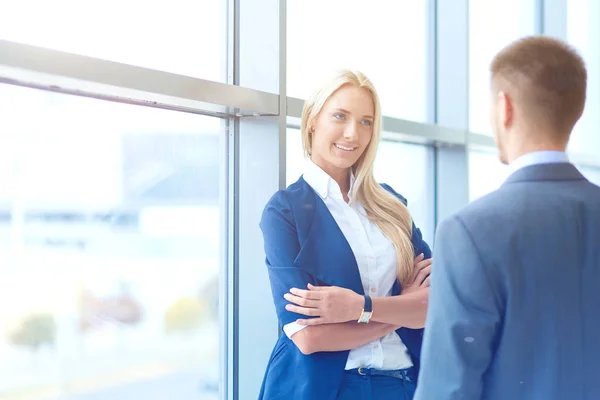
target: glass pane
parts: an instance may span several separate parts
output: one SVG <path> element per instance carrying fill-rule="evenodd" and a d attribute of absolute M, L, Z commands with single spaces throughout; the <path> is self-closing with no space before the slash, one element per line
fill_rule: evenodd
<path fill-rule="evenodd" d="M 416 224 L 421 230 L 426 241 L 431 246 L 433 242 L 434 228 L 434 207 L 433 152 L 431 148 L 425 146 L 402 143 L 398 142 L 382 141 L 379 147 L 374 172 L 378 182 L 387 183 L 408 200 L 408 207 Z"/>
<path fill-rule="evenodd" d="M 497 155 L 493 153 L 478 152 L 472 151 L 469 154 L 469 197 L 471 201 L 483 196 L 499 188 L 508 176 L 508 167 L 500 162 Z"/>
<path fill-rule="evenodd" d="M 198 1 L 194 0 L 173 0 L 168 3 L 139 0 L 115 0 L 93 1 L 67 0 L 20 0 L 1 2 L 0 25 L 0 39 L 18 42 L 159 70 L 216 81 L 225 81 L 226 32 L 225 0 Z"/>
<path fill-rule="evenodd" d="M 421 230 L 427 243 L 432 244 L 434 226 L 432 160 L 432 151 L 429 147 L 386 141 L 381 141 L 374 169 L 375 176 L 378 182 L 389 184 L 399 193 L 408 199 L 409 207 L 414 220 Z M 287 167 L 286 176 L 288 185 L 296 181 L 304 171 L 305 160 L 303 152 L 300 131 L 296 129 L 287 129 Z"/>
<path fill-rule="evenodd" d="M 306 98 L 321 80 L 335 69 L 346 68 L 361 70 L 373 81 L 380 95 L 384 115 L 419 121 L 426 121 L 427 72 L 426 53 L 427 48 L 426 29 L 427 1 L 399 1 L 377 0 L 370 1 L 367 7 L 362 0 L 289 0 L 287 4 L 287 93 L 290 97 Z"/>
<path fill-rule="evenodd" d="M 175 399 L 217 399 L 219 362 L 218 288 L 220 265 L 220 197 L 222 142 L 221 120 L 213 118 L 101 101 L 0 84 L 0 377 L 0 393 L 3 400 L 60 398 L 70 400 Z"/>
<path fill-rule="evenodd" d="M 588 73 L 588 86 L 585 109 L 582 117 L 575 127 L 569 146 L 569 151 L 600 156 L 600 114 L 598 110 L 600 106 L 600 26 L 598 18 L 600 14 L 600 3 L 596 0 L 567 0 L 567 33 L 568 41 L 576 47 L 585 60 Z"/>
<path fill-rule="evenodd" d="M 304 173 L 305 163 L 304 150 L 303 150 L 301 134 L 299 129 L 288 128 L 286 136 L 286 184 L 289 185 L 293 183 Z"/>
<path fill-rule="evenodd" d="M 535 8 L 536 0 L 469 0 L 469 7 L 469 107 L 469 129 L 474 132 L 492 135 L 489 122 L 490 110 L 490 80 L 489 65 L 496 54 L 506 45 L 522 36 L 530 35 L 535 33 Z"/>

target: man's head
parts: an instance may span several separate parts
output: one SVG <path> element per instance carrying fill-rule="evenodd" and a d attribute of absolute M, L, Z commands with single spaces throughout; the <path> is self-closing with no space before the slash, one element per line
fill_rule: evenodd
<path fill-rule="evenodd" d="M 544 36 L 533 36 L 520 39 L 507 46 L 496 55 L 490 66 L 492 98 L 491 121 L 501 161 L 508 164 L 522 154 L 536 150 L 565 150 L 571 131 L 583 112 L 586 95 L 587 74 L 584 61 L 573 48 L 559 40 Z"/>

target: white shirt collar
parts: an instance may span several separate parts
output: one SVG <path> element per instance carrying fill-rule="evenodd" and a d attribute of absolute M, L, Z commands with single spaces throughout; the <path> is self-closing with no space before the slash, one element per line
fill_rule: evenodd
<path fill-rule="evenodd" d="M 509 175 L 523 168 L 534 165 L 553 163 L 569 163 L 568 157 L 565 152 L 559 151 L 539 151 L 526 154 L 513 161 L 509 166 Z"/>
<path fill-rule="evenodd" d="M 329 196 L 337 198 L 343 198 L 340 188 L 336 181 L 332 178 L 316 164 L 312 160 L 308 159 L 305 166 L 305 170 L 303 176 L 304 180 L 324 199 Z M 354 180 L 354 174 L 351 172 L 350 189 L 351 190 Z"/>

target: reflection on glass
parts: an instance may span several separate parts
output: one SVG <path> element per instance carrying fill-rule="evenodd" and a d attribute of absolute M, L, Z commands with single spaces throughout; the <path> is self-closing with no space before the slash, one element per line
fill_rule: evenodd
<path fill-rule="evenodd" d="M 0 16 L 0 40 L 7 40 L 159 70 L 216 81 L 225 81 L 226 25 L 225 0 L 198 1 L 194 0 L 172 0 L 168 3 L 139 0 L 111 0 L 95 1 L 61 0 L 46 1 L 40 0 L 3 1 Z"/>
<path fill-rule="evenodd" d="M 469 199 L 472 201 L 489 193 L 499 188 L 508 176 L 508 167 L 500 162 L 497 154 L 493 153 L 469 151 Z"/>
<path fill-rule="evenodd" d="M 408 199 L 409 208 L 416 224 L 420 227 L 426 241 L 432 243 L 434 226 L 433 203 L 433 180 L 431 174 L 433 169 L 431 149 L 427 147 L 396 142 L 382 141 L 379 147 L 376 162 L 374 168 L 375 177 L 378 182 L 389 184 L 398 192 Z M 288 129 L 287 133 L 286 176 L 288 186 L 294 182 L 303 174 L 305 162 L 300 131 L 296 129 Z"/>
<path fill-rule="evenodd" d="M 490 85 L 490 79 L 489 66 L 496 53 L 512 41 L 520 37 L 535 34 L 535 22 L 536 0 L 469 0 L 469 13 L 469 131 L 491 135 L 491 129 L 489 125 Z"/>
<path fill-rule="evenodd" d="M 371 0 L 366 7 L 362 0 L 289 0 L 287 4 L 287 95 L 306 99 L 322 79 L 336 69 L 345 68 L 361 70 L 372 80 L 378 90 L 384 115 L 419 121 L 426 121 L 427 67 L 426 61 L 427 37 L 427 1 L 403 1 Z"/>
<path fill-rule="evenodd" d="M 218 398 L 219 343 L 218 306 L 220 203 L 219 194 L 221 142 L 219 119 L 100 101 L 4 85 L 0 85 L 0 377 L 0 399 L 5 400 L 29 399 L 104 400 L 143 399 L 213 400 Z"/>

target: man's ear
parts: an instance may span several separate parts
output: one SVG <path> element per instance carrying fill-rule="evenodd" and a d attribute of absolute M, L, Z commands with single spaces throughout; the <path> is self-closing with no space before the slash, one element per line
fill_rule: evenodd
<path fill-rule="evenodd" d="M 502 124 L 504 129 L 507 130 L 512 126 L 514 119 L 514 104 L 512 99 L 510 95 L 503 91 L 500 91 L 498 94 L 499 115 L 501 124 Z"/>

